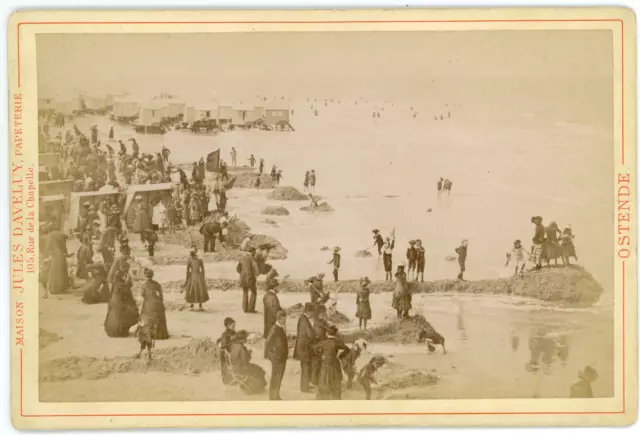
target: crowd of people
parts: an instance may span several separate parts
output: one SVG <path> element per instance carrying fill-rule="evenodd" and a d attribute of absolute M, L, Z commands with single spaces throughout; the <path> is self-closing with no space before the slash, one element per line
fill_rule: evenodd
<path fill-rule="evenodd" d="M 67 259 L 75 255 L 67 251 L 67 235 L 61 230 L 60 219 L 45 207 L 41 214 L 41 283 L 49 295 L 66 292 L 76 278 L 83 280 L 82 300 L 85 304 L 108 303 L 103 327 L 108 337 L 127 337 L 135 325 L 141 353 L 146 349 L 151 360 L 155 340 L 169 339 L 162 285 L 154 280 L 153 268 L 145 268 L 139 305 L 134 295 L 131 268 L 133 261 L 128 235 L 136 233 L 152 258 L 160 235 L 197 225 L 204 240 L 204 253 L 215 252 L 217 241 L 224 247 L 229 225 L 226 190 L 229 177 L 226 162 L 222 161 L 212 184 L 205 183 L 206 166 L 203 158 L 193 164 L 190 176 L 181 168 L 170 163 L 170 150 L 164 147 L 156 154 L 143 153 L 135 139 L 130 139 L 131 149 L 120 139 L 117 154 L 112 146 L 116 141 L 112 128 L 109 132 L 109 140 L 104 146 L 98 138 L 98 127 L 92 125 L 87 136 L 75 125 L 63 135 L 49 136 L 49 120 L 61 125 L 59 117 L 51 113 L 41 128 L 40 152 L 60 154 L 59 163 L 47 169 L 47 180 L 73 179 L 75 192 L 115 193 L 101 198 L 99 203 L 82 202 L 73 233 L 79 244 L 76 256 L 76 269 L 70 273 Z M 236 321 L 229 317 L 224 320 L 225 330 L 219 341 L 222 383 L 239 385 L 246 394 L 260 394 L 268 387 L 270 400 L 282 400 L 280 390 L 289 355 L 289 340 L 286 331 L 287 312 L 281 306 L 278 296 L 280 282 L 278 273 L 268 261 L 271 245 L 251 246 L 243 243 L 241 257 L 236 266 L 242 294 L 242 311 L 247 314 L 256 313 L 258 276 L 266 275 L 263 303 L 264 329 L 264 358 L 271 362 L 271 374 L 268 384 L 266 372 L 254 362 L 247 346 L 249 332 L 236 329 Z M 337 326 L 328 320 L 336 302 L 323 285 L 324 273 L 305 279 L 309 297 L 298 320 L 292 358 L 300 362 L 300 392 L 315 393 L 318 400 L 341 400 L 343 378 L 347 377 L 347 388 L 353 387 L 355 381 L 363 387 L 367 399 L 371 398 L 375 371 L 387 361 L 382 357 L 374 357 L 356 373 L 356 361 L 367 344 L 360 340 L 349 346 L 343 340 Z M 395 229 L 386 237 L 374 228 L 374 243 L 384 267 L 386 281 L 394 281 L 392 305 L 399 319 L 408 317 L 412 307 L 410 280 L 424 282 L 426 252 L 421 239 L 410 240 L 406 252 L 406 264 L 398 264 L 394 272 L 393 253 L 396 242 Z M 572 257 L 577 260 L 571 228 L 560 230 L 554 222 L 545 228 L 539 215 L 532 218 L 535 228 L 531 252 L 526 251 L 518 239 L 507 256 L 507 263 L 515 261 L 515 275 L 524 273 L 526 254 L 536 270 L 560 258 L 567 267 Z M 204 263 L 194 244 L 187 257 L 183 296 L 190 310 L 201 310 L 209 300 Z M 133 223 L 129 225 L 125 214 L 126 198 L 122 185 L 172 183 L 171 190 L 146 198 L 138 194 L 132 199 Z M 369 277 L 362 277 L 356 299 L 356 316 L 359 328 L 365 330 L 372 316 Z M 457 279 L 464 280 L 469 241 L 463 240 L 455 250 L 460 269 Z M 312 169 L 306 171 L 303 186 L 315 207 L 316 172 Z M 340 247 L 334 247 L 330 261 L 335 282 L 339 281 L 341 264 Z M 251 154 L 248 160 L 252 169 L 258 162 L 258 177 L 263 173 L 266 161 Z M 440 177 L 437 194 L 450 194 L 452 182 Z M 282 180 L 282 170 L 273 164 L 270 174 L 276 185 Z M 231 149 L 231 165 L 237 166 L 237 150 Z M 102 256 L 102 263 L 94 262 L 94 252 Z M 179 182 L 173 184 L 173 173 L 178 173 Z"/>

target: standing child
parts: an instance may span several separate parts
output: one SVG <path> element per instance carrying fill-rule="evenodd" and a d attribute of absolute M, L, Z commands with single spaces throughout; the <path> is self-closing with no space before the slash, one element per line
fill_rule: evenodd
<path fill-rule="evenodd" d="M 154 346 L 155 342 L 155 325 L 146 318 L 146 316 L 141 316 L 140 321 L 137 328 L 137 332 L 138 338 L 140 345 L 140 350 L 136 357 L 136 358 L 140 358 L 142 353 L 146 348 L 148 351 L 148 357 L 149 361 L 152 359 L 151 350 Z"/>
<path fill-rule="evenodd" d="M 220 352 L 220 357 L 222 380 L 225 385 L 229 384 L 232 380 L 232 378 L 228 364 L 227 355 L 230 351 L 231 343 L 236 334 L 235 330 L 236 324 L 234 319 L 228 317 L 224 319 L 224 325 L 225 329 L 221 336 L 217 341 L 218 348 Z"/>
<path fill-rule="evenodd" d="M 306 194 L 309 190 L 309 180 L 310 172 L 306 170 L 303 184 L 304 188 L 304 191 Z"/>
<path fill-rule="evenodd" d="M 366 396 L 366 400 L 371 400 L 371 384 L 378 384 L 373 376 L 377 369 L 381 367 L 386 361 L 385 357 L 379 356 L 374 356 L 361 370 L 358 376 L 358 381 L 363 387 L 365 391 Z"/>
<path fill-rule="evenodd" d="M 310 192 L 315 193 L 316 177 L 316 175 L 315 170 L 311 170 L 309 177 Z"/>
<path fill-rule="evenodd" d="M 416 276 L 415 281 L 417 282 L 420 277 L 420 282 L 424 282 L 424 272 L 426 263 L 425 254 L 425 249 L 422 245 L 422 242 L 419 238 L 416 242 L 416 246 L 415 248 L 417 252 L 416 269 Z"/>
<path fill-rule="evenodd" d="M 338 278 L 339 270 L 341 262 L 340 247 L 335 247 L 333 251 L 333 255 L 332 260 L 327 264 L 333 264 L 333 271 L 334 281 L 338 283 Z"/>
<path fill-rule="evenodd" d="M 561 239 L 561 250 L 563 261 L 566 268 L 571 264 L 569 258 L 572 257 L 577 261 L 578 260 L 574 244 L 573 243 L 574 236 L 571 228 L 565 228 L 562 233 Z"/>
<path fill-rule="evenodd" d="M 408 279 L 411 279 L 412 273 L 417 277 L 416 273 L 417 257 L 418 252 L 415 247 L 415 241 L 410 239 L 409 243 L 409 247 L 407 248 L 406 255 L 408 267 L 408 271 L 407 275 Z"/>
<path fill-rule="evenodd" d="M 511 260 L 515 260 L 515 269 L 514 276 L 522 275 L 526 264 L 524 257 L 526 252 L 527 257 L 530 257 L 530 253 L 522 247 L 520 240 L 515 240 L 513 248 L 510 252 L 507 253 L 507 261 L 505 267 L 507 266 Z"/>
<path fill-rule="evenodd" d="M 372 316 L 371 307 L 369 298 L 370 292 L 369 286 L 370 282 L 369 278 L 365 276 L 366 277 L 361 278 L 360 283 L 361 287 L 357 294 L 356 303 L 357 306 L 356 315 L 359 321 L 359 330 L 364 328 L 365 332 L 367 327 L 367 322 Z"/>
<path fill-rule="evenodd" d="M 466 269 L 465 267 L 466 261 L 468 244 L 468 240 L 464 239 L 459 247 L 454 250 L 458 255 L 458 262 L 460 267 L 460 271 L 457 277 L 458 280 L 464 281 L 463 275 Z"/>

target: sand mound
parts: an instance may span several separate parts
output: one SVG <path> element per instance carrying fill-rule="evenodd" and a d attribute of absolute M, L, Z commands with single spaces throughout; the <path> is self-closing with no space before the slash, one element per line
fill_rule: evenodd
<path fill-rule="evenodd" d="M 385 325 L 373 328 L 367 331 L 355 331 L 349 334 L 345 334 L 345 340 L 349 341 L 354 341 L 359 338 L 364 338 L 368 341 L 373 342 L 392 342 L 400 344 L 419 343 L 419 335 L 422 330 L 429 329 L 433 329 L 427 320 L 421 315 L 416 315 L 394 321 Z"/>
<path fill-rule="evenodd" d="M 276 200 L 283 200 L 292 201 L 307 200 L 308 196 L 302 193 L 294 187 L 290 186 L 282 186 L 274 189 L 268 196 L 269 199 Z"/>
<path fill-rule="evenodd" d="M 444 257 L 445 261 L 447 261 L 451 262 L 456 261 L 457 257 L 452 255 L 448 255 Z"/>
<path fill-rule="evenodd" d="M 288 210 L 284 207 L 280 206 L 268 206 L 263 209 L 261 213 L 265 215 L 288 216 L 290 214 Z"/>
<path fill-rule="evenodd" d="M 324 251 L 328 251 L 331 249 L 327 246 L 324 246 L 319 250 Z"/>
<path fill-rule="evenodd" d="M 216 242 L 216 248 L 217 252 L 204 254 L 202 251 L 204 247 L 204 238 L 199 232 L 200 225 L 190 227 L 186 229 L 178 230 L 174 233 L 170 234 L 159 235 L 162 244 L 167 244 L 180 245 L 186 248 L 184 254 L 179 256 L 165 255 L 160 250 L 151 261 L 155 265 L 186 264 L 188 250 L 194 243 L 199 250 L 204 262 L 231 261 L 238 261 L 245 252 L 239 250 L 240 245 L 245 238 L 250 232 L 251 229 L 243 220 L 237 219 L 231 219 L 227 228 L 228 233 L 225 239 L 225 244 L 228 249 L 223 248 Z M 270 259 L 286 259 L 288 251 L 279 241 L 270 236 L 257 234 L 252 235 L 251 245 L 256 247 L 262 244 L 269 244 L 273 246 L 269 256 Z M 214 216 L 208 216 L 207 221 L 217 218 Z"/>
<path fill-rule="evenodd" d="M 234 184 L 234 188 L 251 188 L 270 189 L 276 187 L 276 183 L 269 174 L 263 174 L 259 177 L 260 179 L 260 186 L 256 186 L 258 177 L 257 171 L 251 172 L 245 171 L 232 175 L 236 177 L 236 180 Z"/>
<path fill-rule="evenodd" d="M 441 280 L 428 282 L 408 282 L 411 293 L 441 293 L 452 292 L 482 294 L 512 294 L 529 297 L 549 302 L 558 302 L 565 306 L 584 307 L 590 306 L 598 300 L 603 291 L 602 287 L 590 274 L 579 267 L 569 268 L 544 268 L 540 271 L 534 272 L 527 272 L 521 277 L 515 277 L 474 281 Z M 345 280 L 337 282 L 329 281 L 324 283 L 325 291 L 332 293 L 354 293 L 360 290 L 359 280 Z M 280 284 L 280 291 L 285 292 L 308 292 L 308 287 L 303 280 L 287 279 Z M 227 290 L 232 288 L 239 289 L 237 280 L 225 279 L 207 279 L 207 286 L 210 291 L 217 289 Z M 370 284 L 371 293 L 393 292 L 395 285 L 392 281 L 375 281 Z M 170 283 L 163 283 L 163 288 Z M 184 282 L 179 280 L 180 285 Z"/>
<path fill-rule="evenodd" d="M 277 227 L 279 226 L 277 222 L 271 219 L 265 219 L 261 222 L 263 223 L 271 225 L 275 227 Z"/>
<path fill-rule="evenodd" d="M 39 328 L 39 348 L 42 349 L 51 344 L 63 339 L 63 337 L 55 333 Z"/>
<path fill-rule="evenodd" d="M 328 322 L 335 324 L 340 324 L 349 323 L 350 319 L 345 315 L 338 311 L 328 313 Z M 285 310 L 288 316 L 295 317 L 299 317 L 303 312 L 304 303 L 298 303 L 289 307 Z"/>
<path fill-rule="evenodd" d="M 324 202 L 323 202 L 313 209 L 309 206 L 302 207 L 299 209 L 303 211 L 314 212 L 333 212 L 334 210 L 328 203 Z"/>
<path fill-rule="evenodd" d="M 371 257 L 373 254 L 368 250 L 357 250 L 354 256 L 360 258 Z"/>
<path fill-rule="evenodd" d="M 219 358 L 216 344 L 209 338 L 193 339 L 185 346 L 156 350 L 152 351 L 153 361 L 147 362 L 146 353 L 138 360 L 134 355 L 138 352 L 137 341 L 131 340 L 132 350 L 132 357 L 105 358 L 83 357 L 73 356 L 46 361 L 40 364 L 39 378 L 41 382 L 54 382 L 77 379 L 90 380 L 102 379 L 117 373 L 156 371 L 180 374 L 197 374 L 202 372 L 213 371 L 219 369 Z"/>

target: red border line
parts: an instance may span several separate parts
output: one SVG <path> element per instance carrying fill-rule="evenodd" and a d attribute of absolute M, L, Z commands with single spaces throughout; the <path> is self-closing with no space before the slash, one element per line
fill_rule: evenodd
<path fill-rule="evenodd" d="M 528 412 L 524 411 L 504 412 L 440 412 L 356 413 L 233 413 L 224 414 L 208 413 L 178 414 L 147 414 L 137 413 L 109 414 L 25 414 L 23 407 L 23 348 L 20 349 L 20 376 L 19 387 L 20 393 L 19 402 L 20 416 L 28 418 L 66 417 L 202 417 L 281 416 L 397 416 L 434 415 L 599 415 L 622 414 L 626 413 L 626 392 L 625 377 L 626 373 L 625 348 L 626 339 L 625 332 L 626 325 L 625 316 L 625 292 L 626 284 L 625 279 L 626 271 L 624 260 L 622 266 L 622 367 L 622 411 L 598 411 L 594 412 L 582 411 L 574 411 Z M 20 25 L 50 25 L 73 24 L 108 25 L 147 24 L 300 24 L 345 24 L 370 23 L 374 24 L 409 23 L 477 23 L 536 22 L 621 22 L 622 56 L 622 112 L 622 133 L 621 162 L 625 164 L 624 101 L 624 21 L 620 19 L 497 19 L 493 20 L 347 20 L 325 21 L 147 21 L 143 22 L 131 21 L 117 21 L 109 22 L 99 21 L 21 22 L 17 24 L 17 77 L 18 89 L 21 85 L 20 36 Z"/>

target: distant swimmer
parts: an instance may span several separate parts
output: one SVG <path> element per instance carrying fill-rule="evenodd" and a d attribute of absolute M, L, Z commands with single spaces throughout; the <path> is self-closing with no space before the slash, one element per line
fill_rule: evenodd
<path fill-rule="evenodd" d="M 441 194 L 443 189 L 443 179 L 441 176 L 438 182 L 437 181 L 437 186 L 438 194 Z"/>
<path fill-rule="evenodd" d="M 451 118 L 451 113 L 449 110 L 448 114 L 448 118 Z"/>
<path fill-rule="evenodd" d="M 442 113 L 440 116 L 440 120 L 443 120 L 444 119 Z"/>
<path fill-rule="evenodd" d="M 434 120 L 438 121 L 437 120 L 439 119 L 435 116 L 434 115 Z"/>

